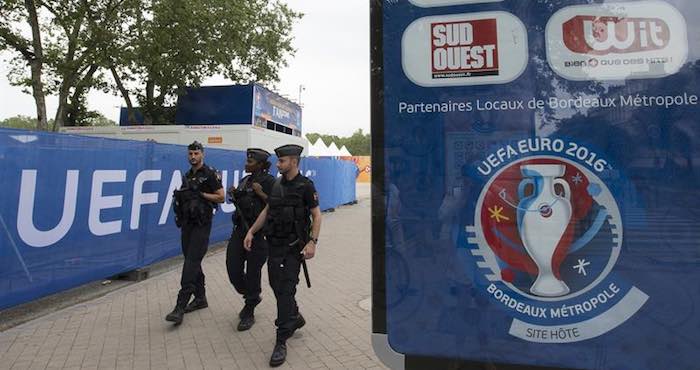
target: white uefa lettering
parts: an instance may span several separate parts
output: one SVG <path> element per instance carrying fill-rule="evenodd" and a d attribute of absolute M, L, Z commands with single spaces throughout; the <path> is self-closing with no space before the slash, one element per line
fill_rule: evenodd
<path fill-rule="evenodd" d="M 159 220 L 158 225 L 162 225 L 166 223 L 168 216 L 171 212 L 172 206 L 173 191 L 180 188 L 182 184 L 182 175 L 179 170 L 175 170 L 172 174 L 170 184 L 166 193 L 165 201 L 163 206 Z"/>
<path fill-rule="evenodd" d="M 66 185 L 63 200 L 63 208 L 60 221 L 51 230 L 39 230 L 34 223 L 34 215 L 37 173 L 37 169 L 24 169 L 21 174 L 19 198 L 17 216 L 17 229 L 20 239 L 30 247 L 46 247 L 55 244 L 69 233 L 75 221 L 78 197 L 79 177 L 79 170 L 67 170 L 66 175 Z M 112 195 L 103 195 L 104 184 L 111 183 L 125 183 L 127 176 L 127 170 L 95 170 L 92 175 L 91 189 L 87 219 L 87 225 L 91 233 L 96 236 L 104 236 L 122 232 L 123 220 L 114 220 L 103 222 L 100 217 L 102 210 L 119 208 L 123 207 L 124 194 Z M 133 186 L 131 209 L 130 230 L 137 230 L 140 224 L 141 210 L 144 205 L 159 204 L 159 192 L 144 192 L 145 183 L 150 182 L 161 181 L 162 170 L 144 170 L 137 174 Z M 173 191 L 181 187 L 182 177 L 180 170 L 175 170 L 172 174 L 160 213 L 158 225 L 163 225 L 167 223 L 168 217 L 172 210 L 172 201 Z M 235 209 L 232 204 L 222 204 L 222 210 L 227 213 L 231 213 Z M 242 171 L 235 170 L 233 186 L 237 186 Z M 222 182 L 226 184 L 228 171 L 222 171 Z"/>
<path fill-rule="evenodd" d="M 100 219 L 100 212 L 104 209 L 118 208 L 122 206 L 123 195 L 102 196 L 103 184 L 107 183 L 126 182 L 126 170 L 98 170 L 93 172 L 91 196 L 88 219 L 89 230 L 96 236 L 102 236 L 121 232 L 122 228 L 122 221 L 118 220 L 103 222 Z"/>
<path fill-rule="evenodd" d="M 154 204 L 158 202 L 158 192 L 143 193 L 143 186 L 145 182 L 154 181 L 160 181 L 161 177 L 161 170 L 145 170 L 138 174 L 134 182 L 130 226 L 131 230 L 136 230 L 139 226 L 141 205 Z"/>
<path fill-rule="evenodd" d="M 19 237 L 28 245 L 32 247 L 44 247 L 49 246 L 57 242 L 67 234 L 71 227 L 75 217 L 77 198 L 79 174 L 79 170 L 68 170 L 66 174 L 66 182 L 62 215 L 60 220 L 54 228 L 44 231 L 38 230 L 35 226 L 33 220 L 36 190 L 37 170 L 22 170 L 19 202 L 17 216 L 17 229 Z"/>

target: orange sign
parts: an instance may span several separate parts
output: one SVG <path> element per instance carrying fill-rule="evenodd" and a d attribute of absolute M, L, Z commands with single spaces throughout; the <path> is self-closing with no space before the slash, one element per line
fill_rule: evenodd
<path fill-rule="evenodd" d="M 222 144 L 223 142 L 223 138 L 220 136 L 211 136 L 209 137 L 208 138 L 208 144 Z"/>
<path fill-rule="evenodd" d="M 358 168 L 357 182 L 362 183 L 371 183 L 371 156 L 353 156 L 351 157 L 340 157 L 344 160 L 349 160 L 354 162 Z"/>

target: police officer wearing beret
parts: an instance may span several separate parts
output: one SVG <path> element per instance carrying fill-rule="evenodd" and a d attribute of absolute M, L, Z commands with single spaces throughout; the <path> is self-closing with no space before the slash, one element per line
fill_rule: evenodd
<path fill-rule="evenodd" d="M 250 148 L 247 152 L 245 167 L 246 172 L 251 173 L 240 181 L 238 187 L 229 189 L 229 193 L 236 207 L 236 211 L 233 216 L 234 228 L 227 248 L 226 265 L 229 279 L 237 292 L 244 296 L 245 305 L 239 314 L 240 321 L 237 327 L 238 332 L 250 329 L 255 322 L 254 315 L 254 310 L 261 300 L 261 270 L 268 257 L 268 243 L 260 233 L 254 237 L 250 251 L 245 250 L 243 243 L 244 238 L 250 227 L 265 207 L 275 179 L 268 171 L 271 165 L 267 158 L 271 155 L 263 149 Z"/>
<path fill-rule="evenodd" d="M 213 213 L 218 203 L 223 203 L 225 199 L 224 191 L 219 174 L 215 169 L 204 164 L 204 148 L 202 144 L 196 141 L 188 146 L 188 157 L 191 168 L 183 178 L 183 182 L 180 190 L 176 190 L 173 199 L 176 216 L 176 223 L 181 229 L 181 244 L 184 260 L 181 278 L 181 288 L 178 294 L 176 306 L 172 312 L 167 315 L 165 319 L 178 325 L 182 323 L 185 313 L 208 307 L 205 292 L 205 277 L 202 270 L 201 263 L 207 251 L 212 223 Z M 194 299 L 190 302 L 192 295 Z"/>
<path fill-rule="evenodd" d="M 277 327 L 276 342 L 270 361 L 270 366 L 278 366 L 285 362 L 287 350 L 286 342 L 296 330 L 305 325 L 305 321 L 299 311 L 295 297 L 302 261 L 314 257 L 321 226 L 321 213 L 316 190 L 312 181 L 301 174 L 299 170 L 300 156 L 304 148 L 297 145 L 285 145 L 274 150 L 278 158 L 277 167 L 282 176 L 275 180 L 266 206 L 248 232 L 244 241 L 244 247 L 250 251 L 257 232 L 264 227 L 264 233 L 270 248 L 268 263 L 269 279 L 277 301 L 277 318 L 275 322 Z"/>

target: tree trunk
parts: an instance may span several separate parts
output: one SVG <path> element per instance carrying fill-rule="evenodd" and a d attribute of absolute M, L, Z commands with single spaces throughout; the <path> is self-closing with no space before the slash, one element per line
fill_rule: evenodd
<path fill-rule="evenodd" d="M 67 114 L 67 104 L 69 92 L 69 87 L 71 84 L 64 78 L 64 79 L 59 90 L 58 101 L 58 106 L 52 130 L 57 131 L 61 127 L 65 126 L 65 121 Z"/>
<path fill-rule="evenodd" d="M 31 71 L 32 89 L 37 111 L 37 130 L 47 130 L 48 128 L 44 87 L 42 80 L 43 58 L 43 51 L 41 37 L 36 7 L 34 0 L 25 0 L 25 6 L 29 16 L 28 21 L 32 31 L 33 58 L 29 60 Z"/>
<path fill-rule="evenodd" d="M 98 65 L 93 64 L 84 76 L 80 80 L 77 84 L 70 99 L 70 110 L 66 112 L 66 124 L 72 126 L 77 126 L 81 118 L 80 114 L 84 112 L 82 108 L 82 103 L 81 99 L 85 93 L 94 75 L 98 69 Z"/>
<path fill-rule="evenodd" d="M 144 125 L 152 125 L 154 122 L 154 115 L 155 111 L 154 100 L 154 95 L 155 85 L 154 81 L 149 79 L 146 83 L 146 104 L 142 107 L 142 111 L 144 116 Z"/>
<path fill-rule="evenodd" d="M 110 66 L 110 70 L 112 74 L 116 84 L 124 99 L 127 106 L 127 118 L 130 125 L 136 125 L 137 122 L 132 102 L 130 97 L 129 92 L 124 86 L 120 77 L 114 65 Z"/>
<path fill-rule="evenodd" d="M 72 30 L 66 29 L 66 35 L 69 41 L 67 53 L 64 62 L 67 67 L 73 64 L 78 64 L 62 74 L 62 81 L 59 89 L 58 106 L 53 126 L 53 132 L 59 128 L 64 126 L 68 115 L 68 98 L 72 87 L 82 72 L 81 69 L 82 60 L 86 59 L 84 54 L 78 61 L 75 61 L 75 55 L 78 43 L 79 32 L 82 27 L 84 16 L 84 12 L 75 21 Z"/>

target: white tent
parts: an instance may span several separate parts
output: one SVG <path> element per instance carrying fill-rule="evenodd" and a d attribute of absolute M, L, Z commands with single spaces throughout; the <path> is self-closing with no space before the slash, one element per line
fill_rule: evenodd
<path fill-rule="evenodd" d="M 327 155 L 328 149 L 327 147 L 324 143 L 319 137 L 316 142 L 312 144 L 309 148 L 309 155 L 318 157 L 325 156 Z"/>
<path fill-rule="evenodd" d="M 345 156 L 347 157 L 352 156 L 352 155 L 346 147 L 347 146 L 343 145 L 340 150 L 340 156 Z"/>
<path fill-rule="evenodd" d="M 337 157 L 342 155 L 339 148 L 337 146 L 333 141 L 329 146 L 329 156 Z"/>

